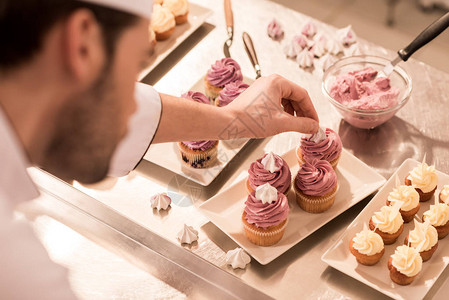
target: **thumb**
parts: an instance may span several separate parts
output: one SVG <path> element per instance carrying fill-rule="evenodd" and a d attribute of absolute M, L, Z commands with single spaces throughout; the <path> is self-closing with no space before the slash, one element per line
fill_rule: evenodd
<path fill-rule="evenodd" d="M 300 132 L 303 133 L 308 134 L 312 134 L 317 132 L 319 128 L 319 124 L 316 120 L 306 117 L 296 117 L 286 114 L 284 118 L 281 118 L 280 126 L 281 132 L 292 131 Z"/>

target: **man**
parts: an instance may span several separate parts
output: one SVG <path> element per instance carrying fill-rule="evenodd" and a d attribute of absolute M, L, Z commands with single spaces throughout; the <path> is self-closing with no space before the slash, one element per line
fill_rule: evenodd
<path fill-rule="evenodd" d="M 36 198 L 39 194 L 25 170 L 27 166 L 37 165 L 68 181 L 75 179 L 85 183 L 97 182 L 107 175 L 125 175 L 137 165 L 151 143 L 186 140 L 219 139 L 228 126 L 237 126 L 238 137 L 264 137 L 286 131 L 315 132 L 318 128 L 317 114 L 305 90 L 279 76 L 271 76 L 259 79 L 235 101 L 223 108 L 203 105 L 190 101 L 180 101 L 175 97 L 158 93 L 151 87 L 135 82 L 140 69 L 151 51 L 148 39 L 148 30 L 152 0 L 0 0 L 0 36 L 2 43 L 0 50 L 0 194 L 0 295 L 2 299 L 75 299 L 69 287 L 64 269 L 51 263 L 43 248 L 27 226 L 13 220 L 13 211 L 16 204 Z M 270 123 L 259 123 L 245 109 L 257 99 L 262 99 L 272 112 Z"/>

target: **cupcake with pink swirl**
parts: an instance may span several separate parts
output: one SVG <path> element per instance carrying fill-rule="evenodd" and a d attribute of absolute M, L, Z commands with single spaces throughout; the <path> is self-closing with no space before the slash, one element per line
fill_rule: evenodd
<path fill-rule="evenodd" d="M 197 168 L 207 168 L 214 165 L 217 160 L 218 145 L 219 141 L 205 140 L 207 141 L 184 141 L 178 143 L 178 147 L 180 151 L 182 160 L 184 163 L 190 167 Z M 180 97 L 205 104 L 210 104 L 209 99 L 203 94 L 199 92 L 189 91 Z"/>
<path fill-rule="evenodd" d="M 251 164 L 248 171 L 249 175 L 246 183 L 248 194 L 250 194 L 256 191 L 257 187 L 268 183 L 275 188 L 281 193 L 287 195 L 290 189 L 291 183 L 291 174 L 290 169 L 286 161 L 281 157 L 271 152 L 269 152 L 262 157 Z"/>
<path fill-rule="evenodd" d="M 320 213 L 326 211 L 333 205 L 338 188 L 337 176 L 330 163 L 324 160 L 312 160 L 311 162 L 307 161 L 302 165 L 297 174 L 294 181 L 294 188 L 296 195 L 296 200 L 302 210 L 312 213 Z"/>
<path fill-rule="evenodd" d="M 282 238 L 286 228 L 289 211 L 288 199 L 284 194 L 277 192 L 279 191 L 268 183 L 257 187 L 256 191 L 251 193 L 248 197 L 245 203 L 245 207 L 242 216 L 242 220 L 247 238 L 253 243 L 260 246 L 270 246 L 279 242 Z"/>
<path fill-rule="evenodd" d="M 219 95 L 216 99 L 215 102 L 216 106 L 221 107 L 227 106 L 230 103 L 249 87 L 249 85 L 240 81 L 236 81 L 230 83 L 225 86 L 223 90 L 220 91 Z"/>
<path fill-rule="evenodd" d="M 205 84 L 205 92 L 208 97 L 213 101 L 217 98 L 221 90 L 228 84 L 237 81 L 242 81 L 243 77 L 240 66 L 236 61 L 231 58 L 224 58 L 215 62 L 208 71 L 206 75 L 204 80 Z"/>
<path fill-rule="evenodd" d="M 305 163 L 305 161 L 320 160 L 325 160 L 329 162 L 335 170 L 341 155 L 342 149 L 342 144 L 341 140 L 339 136 L 336 132 L 329 128 L 323 129 L 319 128 L 318 132 L 308 137 L 302 137 L 300 146 L 297 149 L 296 154 L 298 162 L 301 165 Z"/>

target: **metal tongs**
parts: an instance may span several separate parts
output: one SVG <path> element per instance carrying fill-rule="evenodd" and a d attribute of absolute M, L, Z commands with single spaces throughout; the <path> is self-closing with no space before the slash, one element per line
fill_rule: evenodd
<path fill-rule="evenodd" d="M 256 73 L 256 79 L 257 79 L 262 76 L 261 75 L 261 70 L 256 53 L 252 40 L 249 34 L 245 32 L 243 32 L 242 37 L 244 43 L 245 49 L 249 57 L 254 69 Z"/>
<path fill-rule="evenodd" d="M 379 76 L 389 76 L 393 70 L 395 65 L 401 61 L 407 61 L 410 56 L 415 52 L 428 43 L 436 37 L 447 28 L 449 27 L 449 13 L 447 13 L 437 20 L 421 32 L 409 45 L 402 49 L 397 52 L 398 56 L 388 64 L 384 67 L 383 73 L 379 74 Z"/>
<path fill-rule="evenodd" d="M 233 41 L 234 29 L 233 14 L 231 4 L 231 0 L 224 0 L 224 5 L 225 15 L 227 30 L 228 38 L 225 42 L 223 48 L 224 53 L 226 58 L 228 58 L 231 56 L 229 50 L 231 46 Z"/>

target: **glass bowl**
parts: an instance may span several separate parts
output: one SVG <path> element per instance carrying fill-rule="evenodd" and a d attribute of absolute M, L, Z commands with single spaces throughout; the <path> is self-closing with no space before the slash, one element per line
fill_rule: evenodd
<path fill-rule="evenodd" d="M 396 66 L 390 76 L 390 85 L 399 89 L 398 104 L 393 107 L 376 110 L 364 110 L 347 107 L 334 99 L 329 92 L 337 76 L 368 67 L 372 67 L 376 71 L 383 71 L 385 65 L 391 61 L 382 57 L 363 55 L 343 58 L 332 65 L 324 72 L 322 83 L 322 90 L 325 96 L 341 115 L 343 119 L 353 126 L 364 129 L 371 129 L 382 124 L 387 121 L 406 104 L 410 96 L 412 88 L 412 82 L 410 77 L 405 70 L 398 66 Z"/>

